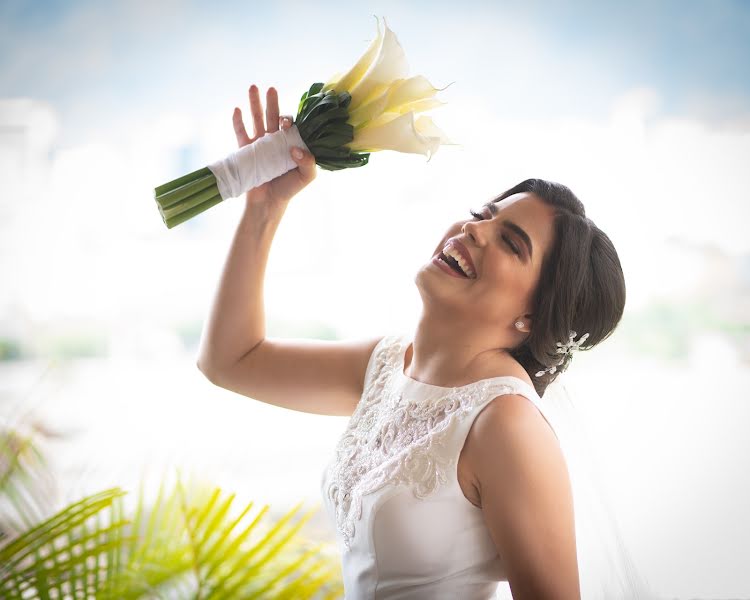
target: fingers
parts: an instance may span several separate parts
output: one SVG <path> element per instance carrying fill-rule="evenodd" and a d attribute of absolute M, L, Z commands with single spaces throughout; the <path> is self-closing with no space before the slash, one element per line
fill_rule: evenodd
<path fill-rule="evenodd" d="M 316 166 L 314 157 L 311 153 L 295 146 L 291 150 L 291 154 L 292 158 L 297 165 L 299 170 L 301 179 L 306 183 L 308 183 L 314 179 L 316 175 Z"/>
<path fill-rule="evenodd" d="M 263 121 L 263 112 L 260 100 L 258 87 L 254 84 L 249 88 L 249 98 L 252 116 L 254 133 L 253 140 L 262 136 L 265 132 Z"/>
<path fill-rule="evenodd" d="M 272 87 L 268 88 L 266 98 L 266 123 L 269 132 L 273 132 L 278 131 L 279 123 L 279 112 L 278 95 L 276 89 Z"/>
<path fill-rule="evenodd" d="M 241 110 L 236 107 L 233 113 L 233 125 L 239 148 L 249 144 L 251 141 L 246 131 L 242 116 Z"/>
<path fill-rule="evenodd" d="M 259 88 L 254 84 L 249 87 L 249 100 L 253 125 L 253 138 L 249 136 L 245 127 L 240 108 L 235 108 L 233 115 L 233 123 L 238 145 L 242 147 L 251 143 L 268 132 L 272 133 L 282 129 L 287 129 L 293 125 L 293 117 L 287 115 L 279 116 L 278 94 L 276 89 L 271 87 L 267 90 L 265 115 L 266 121 L 266 127 L 263 122 L 263 109 L 260 101 Z"/>

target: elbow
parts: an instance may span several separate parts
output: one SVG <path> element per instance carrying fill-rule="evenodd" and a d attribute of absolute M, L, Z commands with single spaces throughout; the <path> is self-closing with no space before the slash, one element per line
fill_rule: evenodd
<path fill-rule="evenodd" d="M 245 352 L 238 358 L 234 359 L 220 358 L 215 355 L 202 348 L 199 352 L 196 361 L 196 365 L 199 371 L 210 381 L 216 385 L 222 386 L 219 382 L 219 378 L 223 379 L 222 375 L 231 372 L 236 365 L 242 361 L 251 353 L 259 347 L 264 340 L 263 337 L 259 342 L 255 343 L 249 350 Z"/>
<path fill-rule="evenodd" d="M 196 365 L 198 369 L 209 381 L 215 385 L 219 385 L 218 380 L 217 373 L 216 369 L 209 364 L 204 359 L 198 358 L 196 362 Z"/>

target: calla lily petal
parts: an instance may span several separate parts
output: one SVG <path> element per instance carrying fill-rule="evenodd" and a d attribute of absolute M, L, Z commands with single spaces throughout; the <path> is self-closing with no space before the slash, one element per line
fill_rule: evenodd
<path fill-rule="evenodd" d="M 372 152 L 382 150 L 393 150 L 406 153 L 415 153 L 430 156 L 435 153 L 440 144 L 440 137 L 431 135 L 436 131 L 441 133 L 428 117 L 423 117 L 429 121 L 421 121 L 420 127 L 428 134 L 422 134 L 418 129 L 414 120 L 414 113 L 410 112 L 382 124 L 368 124 L 355 132 L 353 141 L 346 145 L 354 152 Z"/>
<path fill-rule="evenodd" d="M 342 76 L 338 75 L 333 76 L 324 86 L 323 90 L 331 89 L 335 89 L 336 92 L 349 91 L 358 83 L 371 67 L 377 56 L 383 41 L 383 37 L 380 32 L 380 23 L 376 16 L 377 30 L 376 36 L 373 40 L 366 51 L 349 71 Z"/>
<path fill-rule="evenodd" d="M 424 136 L 431 138 L 435 138 L 439 140 L 439 144 L 444 145 L 457 145 L 449 139 L 442 130 L 437 127 L 429 116 L 421 115 L 415 120 L 415 127 L 418 132 Z"/>
<path fill-rule="evenodd" d="M 443 102 L 435 98 L 425 98 L 427 99 L 420 100 L 402 105 L 393 110 L 397 114 L 403 114 L 407 112 L 412 112 L 416 113 L 421 112 L 447 104 L 447 102 Z"/>
<path fill-rule="evenodd" d="M 329 89 L 333 89 L 336 83 L 341 80 L 344 74 L 340 72 L 337 72 L 325 83 L 322 89 L 323 93 Z"/>
<path fill-rule="evenodd" d="M 350 112 L 349 122 L 356 127 L 365 122 L 376 119 L 384 113 L 391 112 L 395 116 L 409 112 L 422 112 L 447 103 L 432 98 L 438 89 L 433 87 L 423 76 L 416 76 L 411 78 L 398 80 L 389 86 L 378 86 L 377 94 L 371 94 L 367 102 Z"/>
<path fill-rule="evenodd" d="M 369 100 L 372 93 L 379 85 L 389 86 L 393 81 L 405 78 L 409 69 L 405 54 L 394 33 L 388 27 L 383 17 L 384 29 L 377 55 L 362 78 L 346 90 L 350 93 L 352 98 L 349 110 L 354 110 Z M 336 92 L 344 91 L 344 87 L 336 85 Z"/>
<path fill-rule="evenodd" d="M 384 112 L 375 118 L 367 119 L 357 119 L 356 122 L 350 119 L 350 123 L 354 126 L 355 131 L 365 126 L 380 126 L 400 116 L 409 112 L 418 113 L 433 108 L 447 104 L 447 102 L 442 102 L 433 98 L 426 99 L 400 106 L 396 111 L 392 111 Z"/>
<path fill-rule="evenodd" d="M 384 89 L 380 90 L 380 94 L 376 96 L 371 100 L 350 111 L 349 123 L 356 127 L 366 122 L 374 120 L 381 116 L 386 110 L 389 104 L 389 98 L 393 89 L 389 87 L 384 87 Z"/>
<path fill-rule="evenodd" d="M 355 127 L 355 136 L 357 131 L 367 127 L 367 128 L 374 127 L 379 127 L 395 119 L 401 115 L 395 112 L 385 112 L 376 118 L 361 124 Z"/>
<path fill-rule="evenodd" d="M 394 83 L 392 87 L 392 92 L 389 101 L 388 110 L 393 110 L 401 105 L 428 98 L 434 96 L 438 89 L 431 85 L 429 81 L 423 76 L 418 75 Z"/>

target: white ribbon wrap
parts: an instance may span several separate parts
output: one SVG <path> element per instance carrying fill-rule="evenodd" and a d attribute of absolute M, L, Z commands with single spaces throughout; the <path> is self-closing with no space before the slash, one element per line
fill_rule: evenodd
<path fill-rule="evenodd" d="M 223 200 L 238 197 L 244 193 L 297 167 L 290 154 L 292 147 L 297 146 L 308 152 L 309 150 L 301 137 L 295 124 L 287 129 L 281 129 L 272 133 L 267 133 L 252 143 L 237 150 L 224 159 L 207 166 L 216 178 L 219 191 Z"/>

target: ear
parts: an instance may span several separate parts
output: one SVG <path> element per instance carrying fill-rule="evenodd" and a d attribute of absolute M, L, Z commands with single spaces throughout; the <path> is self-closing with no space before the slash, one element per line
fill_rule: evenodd
<path fill-rule="evenodd" d="M 529 333 L 532 325 L 531 314 L 526 314 L 515 318 L 513 326 L 515 330 L 521 333 Z"/>

